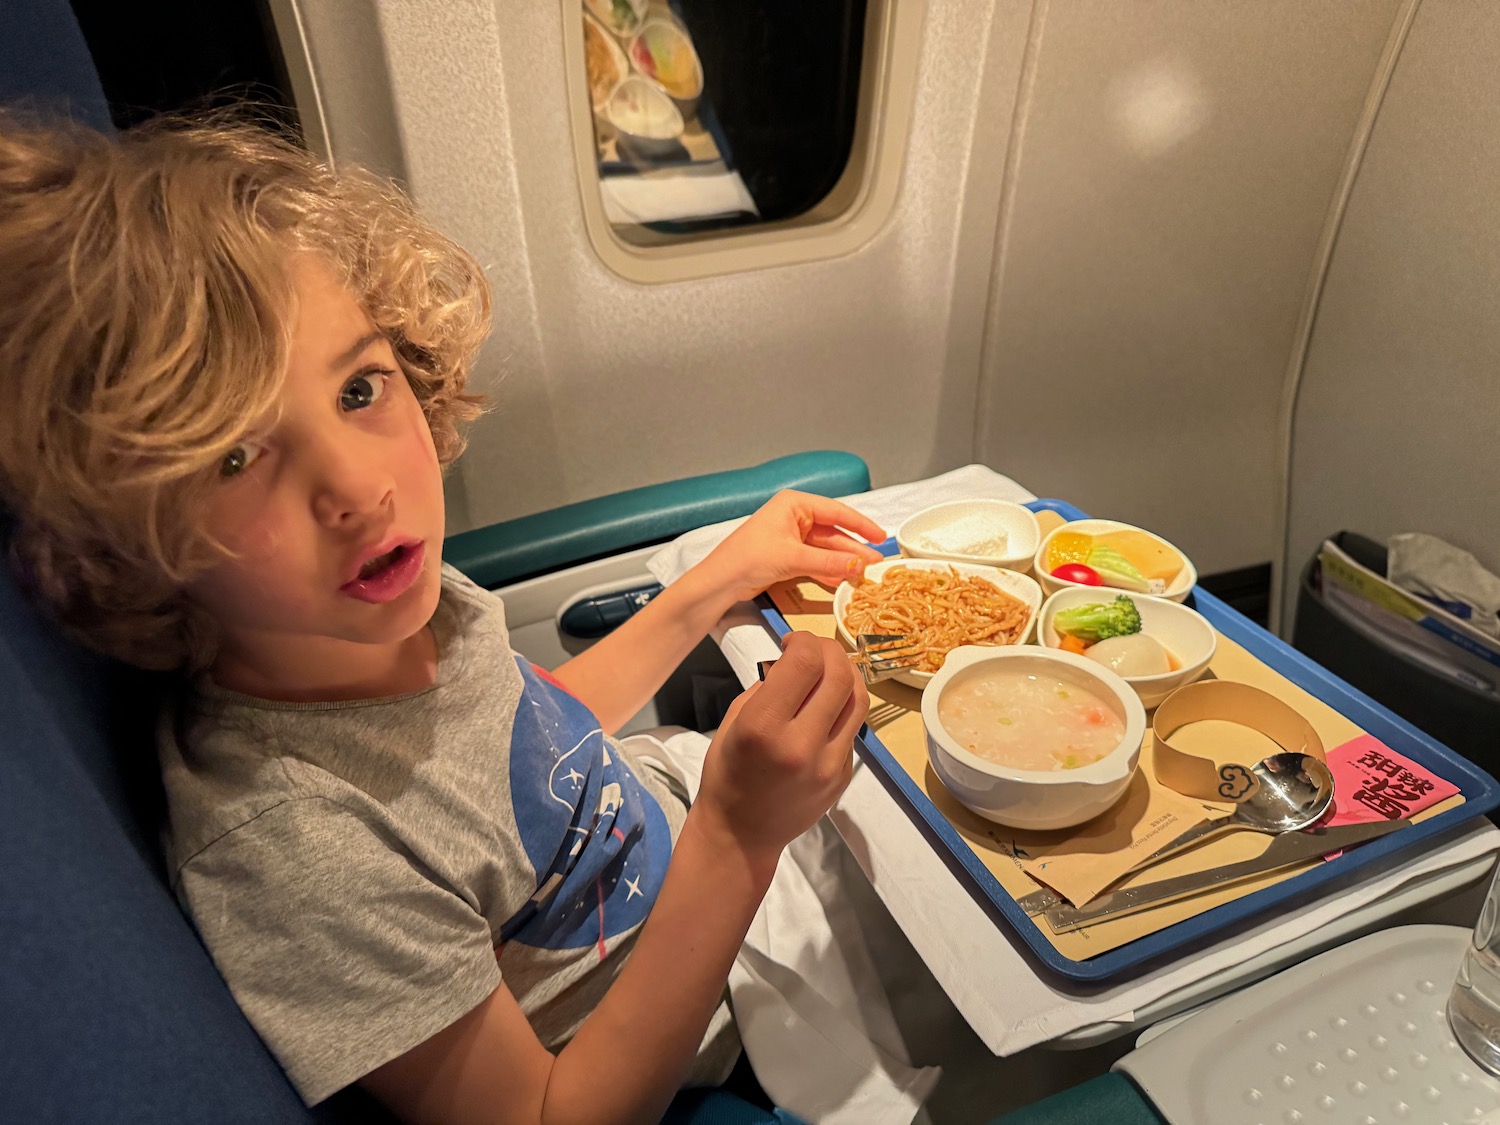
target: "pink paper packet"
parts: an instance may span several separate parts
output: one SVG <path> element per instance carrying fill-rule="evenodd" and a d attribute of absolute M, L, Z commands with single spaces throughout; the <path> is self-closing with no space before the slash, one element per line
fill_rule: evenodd
<path fill-rule="evenodd" d="M 1335 782 L 1334 812 L 1322 822 L 1327 826 L 1407 818 L 1458 793 L 1459 788 L 1388 747 L 1373 736 L 1366 734 L 1334 748 L 1326 757 Z M 1326 859 L 1336 858 L 1342 852 L 1329 854 Z"/>
<path fill-rule="evenodd" d="M 1367 734 L 1338 746 L 1328 753 L 1327 761 L 1335 780 L 1334 815 L 1326 821 L 1329 826 L 1409 817 L 1459 792 L 1457 787 L 1385 745 L 1373 736 Z"/>

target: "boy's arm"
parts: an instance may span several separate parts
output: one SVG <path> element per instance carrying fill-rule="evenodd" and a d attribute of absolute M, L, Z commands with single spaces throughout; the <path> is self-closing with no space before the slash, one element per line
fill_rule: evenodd
<path fill-rule="evenodd" d="M 848 535 L 844 528 L 877 543 L 886 537 L 878 524 L 839 501 L 792 491 L 779 492 L 701 561 L 631 618 L 587 650 L 552 671 L 558 680 L 598 717 L 605 732 L 614 732 L 642 707 L 730 607 L 785 579 L 807 576 L 831 585 L 862 574 L 866 564 L 881 560 L 879 552 Z"/>
<path fill-rule="evenodd" d="M 570 1043 L 554 1057 L 541 1045 L 504 984 L 464 1018 L 366 1077 L 362 1083 L 405 1120 L 443 1125 L 656 1122 L 682 1082 L 724 988 L 730 966 L 775 869 L 781 848 L 816 820 L 847 784 L 852 767 L 852 740 L 868 708 L 868 696 L 836 643 L 796 633 L 768 677 L 735 702 L 706 760 L 703 787 L 684 824 L 656 902 L 619 977 Z"/>

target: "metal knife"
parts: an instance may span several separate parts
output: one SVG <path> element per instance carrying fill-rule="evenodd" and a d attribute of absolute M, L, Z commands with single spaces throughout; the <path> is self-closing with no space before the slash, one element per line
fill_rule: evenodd
<path fill-rule="evenodd" d="M 1346 825 L 1309 831 L 1290 832 L 1275 837 L 1264 853 L 1253 859 L 1120 890 L 1103 896 L 1079 909 L 1062 903 L 1045 910 L 1042 915 L 1056 934 L 1067 933 L 1107 919 L 1113 919 L 1197 894 L 1201 892 L 1359 844 L 1410 826 L 1409 820 L 1390 820 Z"/>

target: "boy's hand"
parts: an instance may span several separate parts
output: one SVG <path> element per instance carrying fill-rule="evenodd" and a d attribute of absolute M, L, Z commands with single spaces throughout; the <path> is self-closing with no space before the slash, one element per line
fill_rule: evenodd
<path fill-rule="evenodd" d="M 833 586 L 846 579 L 859 578 L 867 564 L 882 561 L 879 551 L 846 533 L 845 529 L 876 543 L 884 541 L 886 534 L 876 522 L 837 500 L 789 490 L 778 493 L 730 535 L 701 563 L 739 600 L 748 600 L 778 582 L 803 575 Z"/>
<path fill-rule="evenodd" d="M 706 757 L 702 785 L 692 810 L 755 864 L 774 864 L 784 846 L 816 822 L 846 787 L 853 769 L 852 742 L 869 709 L 868 691 L 838 643 L 806 633 L 789 634 L 782 657 L 769 669 L 764 682 L 754 685 L 733 703 Z"/>

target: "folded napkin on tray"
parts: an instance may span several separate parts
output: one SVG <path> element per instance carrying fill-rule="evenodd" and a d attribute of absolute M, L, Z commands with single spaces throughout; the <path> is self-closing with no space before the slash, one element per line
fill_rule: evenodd
<path fill-rule="evenodd" d="M 1098 1024 L 1131 1021 L 1136 1011 L 1298 939 L 1404 887 L 1500 850 L 1500 832 L 1483 820 L 1464 825 L 1422 851 L 1370 869 L 1359 883 L 1225 940 L 1113 986 L 1069 987 L 1067 982 L 1040 973 L 1020 940 L 996 922 L 955 879 L 943 860 L 873 772 L 862 765 L 829 815 L 864 873 L 893 918 L 948 996 L 926 996 L 925 1004 L 954 1006 L 989 1050 L 1002 1057 Z M 845 500 L 893 533 L 901 520 L 930 505 L 948 500 L 989 497 L 1024 502 L 1035 497 L 1013 481 L 982 466 L 972 465 L 925 481 L 885 488 Z M 755 682 L 757 661 L 776 657 L 780 650 L 754 606 L 745 602 L 722 620 L 714 635 L 743 683 Z M 653 556 L 647 566 L 662 582 L 671 582 L 710 551 L 737 524 L 726 523 L 688 533 Z M 914 981 L 883 981 L 877 977 L 860 982 L 860 988 L 904 995 L 903 1015 L 913 1012 Z"/>
<path fill-rule="evenodd" d="M 1041 854 L 1021 858 L 1020 865 L 1029 876 L 1051 887 L 1075 906 L 1083 906 L 1140 862 L 1217 810 L 1156 783 L 1139 771 L 1122 798 L 1109 810 L 1073 831 L 1063 842 Z"/>

